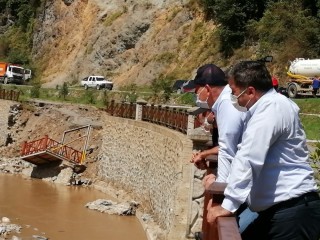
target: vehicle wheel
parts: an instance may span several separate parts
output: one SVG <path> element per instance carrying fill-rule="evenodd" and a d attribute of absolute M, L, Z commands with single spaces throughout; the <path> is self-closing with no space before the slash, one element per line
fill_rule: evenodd
<path fill-rule="evenodd" d="M 101 86 L 99 85 L 97 85 L 96 88 L 98 90 L 100 90 Z"/>
<path fill-rule="evenodd" d="M 298 94 L 297 88 L 297 84 L 295 83 L 290 83 L 287 90 L 288 94 L 289 97 L 292 98 L 296 98 Z"/>
<path fill-rule="evenodd" d="M 8 78 L 6 76 L 4 79 L 4 84 L 8 84 Z"/>
<path fill-rule="evenodd" d="M 86 91 L 88 88 L 88 87 L 85 83 L 84 88 Z"/>
<path fill-rule="evenodd" d="M 180 88 L 179 89 L 178 88 L 176 92 L 178 93 L 176 94 L 181 94 L 182 92 Z"/>

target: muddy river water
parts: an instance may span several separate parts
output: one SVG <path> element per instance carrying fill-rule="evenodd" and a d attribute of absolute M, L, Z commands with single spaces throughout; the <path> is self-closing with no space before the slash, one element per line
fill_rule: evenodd
<path fill-rule="evenodd" d="M 86 203 L 99 199 L 112 199 L 104 194 L 96 190 L 89 188 L 60 185 L 36 179 L 31 179 L 17 175 L 0 174 L 0 221 L 2 217 L 8 217 L 12 223 L 22 226 L 22 230 L 20 234 L 13 232 L 9 236 L 17 236 L 24 240 L 29 239 L 34 235 L 46 237 L 52 240 L 107 240 L 146 240 L 147 238 L 137 218 L 134 217 L 109 215 L 85 208 Z"/>

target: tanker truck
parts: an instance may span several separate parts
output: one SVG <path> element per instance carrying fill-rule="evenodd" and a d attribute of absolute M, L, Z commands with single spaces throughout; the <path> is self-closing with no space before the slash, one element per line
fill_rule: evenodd
<path fill-rule="evenodd" d="M 294 98 L 300 96 L 311 96 L 313 89 L 312 83 L 314 78 L 320 78 L 320 59 L 311 59 L 297 58 L 293 61 L 292 61 L 287 72 L 288 78 L 289 76 L 289 81 L 287 87 L 287 93 L 290 98 Z"/>
<path fill-rule="evenodd" d="M 0 82 L 2 82 L 5 84 L 10 83 L 23 84 L 24 82 L 24 68 L 20 66 L 14 64 L 2 62 L 0 62 Z"/>

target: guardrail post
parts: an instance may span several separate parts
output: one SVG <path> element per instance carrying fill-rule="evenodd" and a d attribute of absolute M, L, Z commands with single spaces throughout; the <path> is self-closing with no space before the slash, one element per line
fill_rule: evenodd
<path fill-rule="evenodd" d="M 193 166 L 191 172 L 191 178 L 190 186 L 191 194 L 189 202 L 188 227 L 187 237 L 194 237 L 195 232 L 201 232 L 202 230 L 203 215 L 203 210 L 205 206 L 204 200 L 204 194 L 205 190 L 202 184 L 202 180 L 206 174 L 206 170 L 200 170 Z M 194 129 L 194 120 L 193 120 L 196 115 L 200 114 L 202 110 L 200 112 L 199 108 L 188 109 L 188 127 L 187 136 L 192 140 L 193 144 L 193 150 L 194 152 L 202 150 L 209 148 L 212 144 L 212 138 L 211 134 L 206 132 L 200 127 Z"/>
<path fill-rule="evenodd" d="M 135 120 L 140 121 L 142 121 L 143 111 L 143 105 L 144 107 L 147 103 L 146 101 L 142 99 L 138 99 L 136 103 L 136 109 Z"/>
<path fill-rule="evenodd" d="M 206 111 L 207 111 L 207 109 L 203 109 L 198 107 L 195 107 L 187 109 L 188 117 L 187 134 L 188 136 L 194 134 L 194 133 L 193 129 L 197 128 L 196 123 L 195 125 L 195 120 L 196 116 Z"/>

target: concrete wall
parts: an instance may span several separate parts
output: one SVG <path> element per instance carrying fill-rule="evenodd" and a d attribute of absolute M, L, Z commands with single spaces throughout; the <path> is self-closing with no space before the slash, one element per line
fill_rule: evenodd
<path fill-rule="evenodd" d="M 13 103 L 12 101 L 4 100 L 0 99 L 0 147 L 4 146 L 6 142 L 8 131 L 8 120 L 10 107 Z"/>
<path fill-rule="evenodd" d="M 161 126 L 145 122 L 113 117 L 106 117 L 104 125 L 103 141 L 98 170 L 98 176 L 102 181 L 114 183 L 114 184 L 135 196 L 135 200 L 139 201 L 151 211 L 155 221 L 166 231 L 167 239 L 185 239 L 188 227 L 189 207 L 191 197 L 192 179 L 192 165 L 188 162 L 192 153 L 192 141 L 188 139 L 186 135 L 180 133 Z"/>

